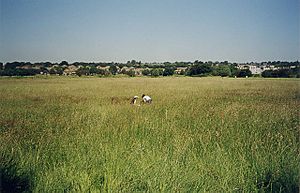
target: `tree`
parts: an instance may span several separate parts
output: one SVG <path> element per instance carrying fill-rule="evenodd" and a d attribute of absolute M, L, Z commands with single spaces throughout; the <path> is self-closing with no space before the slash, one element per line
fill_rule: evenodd
<path fill-rule="evenodd" d="M 227 65 L 218 65 L 220 66 L 216 66 L 214 70 L 213 75 L 225 77 L 227 76 L 231 76 L 231 71 L 229 66 Z"/>
<path fill-rule="evenodd" d="M 56 74 L 56 70 L 55 72 L 54 68 L 51 68 L 49 71 L 50 74 Z"/>
<path fill-rule="evenodd" d="M 76 75 L 80 76 L 85 75 L 89 75 L 90 71 L 89 72 L 89 68 L 85 67 L 80 67 L 80 68 L 76 70 Z"/>
<path fill-rule="evenodd" d="M 231 72 L 231 76 L 236 76 L 238 71 L 237 64 L 234 64 L 229 66 Z"/>
<path fill-rule="evenodd" d="M 110 70 L 111 74 L 116 75 L 118 71 L 118 70 L 117 66 L 113 65 L 109 67 L 109 72 Z"/>
<path fill-rule="evenodd" d="M 61 66 L 57 66 L 59 67 L 54 67 L 54 69 L 56 73 L 57 74 L 62 75 L 64 70 L 63 69 Z"/>
<path fill-rule="evenodd" d="M 252 74 L 250 70 L 248 69 L 241 69 L 243 70 L 238 70 L 237 73 L 237 77 L 248 77 L 252 76 Z"/>
<path fill-rule="evenodd" d="M 45 73 L 49 73 L 49 71 L 46 67 L 42 66 L 40 68 L 41 72 Z"/>
<path fill-rule="evenodd" d="M 16 67 L 20 67 L 25 65 L 25 63 L 23 62 L 13 62 L 9 63 L 6 63 L 4 67 L 4 69 L 15 69 Z M 30 62 L 29 64 L 31 65 Z"/>
<path fill-rule="evenodd" d="M 128 70 L 126 74 L 131 77 L 132 77 L 136 76 L 134 69 L 130 69 L 129 72 Z"/>
<path fill-rule="evenodd" d="M 135 60 L 131 60 L 131 64 L 134 65 L 137 63 Z"/>
<path fill-rule="evenodd" d="M 108 70 L 104 69 L 98 69 L 98 73 L 99 75 L 108 76 L 110 73 Z"/>
<path fill-rule="evenodd" d="M 262 72 L 262 77 L 271 77 L 276 78 L 278 77 L 282 78 L 295 77 L 299 77 L 299 68 L 295 68 L 293 69 L 287 69 L 271 70 L 266 70 Z"/>
<path fill-rule="evenodd" d="M 67 61 L 63 61 L 58 65 L 63 66 L 65 65 L 68 66 L 68 62 Z"/>
<path fill-rule="evenodd" d="M 164 71 L 163 72 L 163 76 L 172 76 L 174 74 L 175 70 L 173 67 L 166 67 Z"/>
<path fill-rule="evenodd" d="M 0 75 L 3 76 L 30 76 L 35 75 L 40 73 L 40 70 L 38 69 L 25 69 L 19 68 L 16 68 L 12 69 L 8 69 L 0 70 Z"/>
<path fill-rule="evenodd" d="M 3 64 L 4 63 L 0 62 L 0 70 L 4 69 L 3 68 Z"/>
<path fill-rule="evenodd" d="M 206 64 L 201 62 L 195 61 L 196 65 L 195 63 L 190 69 L 189 68 L 188 75 L 192 76 L 197 75 L 205 76 L 210 74 L 213 71 L 212 66 L 206 63 Z"/>
<path fill-rule="evenodd" d="M 274 74 L 272 70 L 267 70 L 263 71 L 261 75 L 263 76 L 261 77 L 274 77 Z"/>
<path fill-rule="evenodd" d="M 158 77 L 160 74 L 160 72 L 158 68 L 153 68 L 151 71 L 151 76 Z"/>
<path fill-rule="evenodd" d="M 143 75 L 146 76 L 151 75 L 151 71 L 148 69 L 144 69 L 142 72 Z"/>
<path fill-rule="evenodd" d="M 95 74 L 99 74 L 98 73 L 99 70 L 94 66 L 92 66 L 89 70 L 89 74 L 93 74 L 91 75 Z"/>

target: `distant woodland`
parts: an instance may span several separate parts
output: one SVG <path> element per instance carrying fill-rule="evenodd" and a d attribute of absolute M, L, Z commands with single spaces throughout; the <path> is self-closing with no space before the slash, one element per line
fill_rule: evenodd
<path fill-rule="evenodd" d="M 186 76 L 211 76 L 234 77 L 249 77 L 253 76 L 262 77 L 300 78 L 300 65 L 299 61 L 292 62 L 278 61 L 272 61 L 256 63 L 255 62 L 247 63 L 231 63 L 227 61 L 219 62 L 215 62 L 209 61 L 205 62 L 197 60 L 193 62 L 184 62 L 142 63 L 141 61 L 131 60 L 126 63 L 104 62 L 93 63 L 80 62 L 68 63 L 66 60 L 59 63 L 43 62 L 32 63 L 30 62 L 14 62 L 0 63 L 0 76 L 23 76 L 46 75 L 86 76 L 111 76 L 123 74 L 131 77 L 138 76 L 152 76 L 152 77 L 177 75 Z"/>

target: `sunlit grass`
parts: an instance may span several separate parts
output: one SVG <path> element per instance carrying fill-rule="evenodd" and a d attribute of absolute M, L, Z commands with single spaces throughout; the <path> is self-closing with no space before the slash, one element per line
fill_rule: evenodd
<path fill-rule="evenodd" d="M 299 81 L 295 79 L 247 79 L 174 77 L 170 78 L 62 78 L 58 77 L 49 79 L 35 78 L 18 79 L 10 78 L 0 78 L 0 88 L 1 170 L 3 174 L 4 189 L 28 190 L 36 192 L 61 192 L 65 191 L 82 192 L 245 192 L 265 191 L 270 192 L 297 192 L 299 177 L 299 165 L 300 161 L 299 148 Z M 153 97 L 153 105 L 131 106 L 126 98 L 145 93 Z M 117 101 L 112 102 L 111 97 L 117 97 Z"/>

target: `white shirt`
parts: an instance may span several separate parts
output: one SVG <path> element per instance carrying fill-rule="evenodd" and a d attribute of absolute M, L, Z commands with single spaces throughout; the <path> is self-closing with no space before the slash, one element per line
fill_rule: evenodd
<path fill-rule="evenodd" d="M 143 99 L 144 102 L 150 102 L 152 100 L 151 97 L 147 96 L 144 96 Z"/>

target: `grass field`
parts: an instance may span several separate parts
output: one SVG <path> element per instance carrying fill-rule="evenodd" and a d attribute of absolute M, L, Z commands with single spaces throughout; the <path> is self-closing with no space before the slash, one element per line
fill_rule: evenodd
<path fill-rule="evenodd" d="M 298 192 L 300 167 L 299 116 L 300 102 L 299 79 L 258 79 L 204 78 L 173 77 L 169 78 L 57 78 L 0 78 L 0 126 L 1 136 L 0 146 L 1 174 L 1 192 L 11 191 L 18 192 L 24 191 L 43 192 Z M 126 98 L 144 93 L 153 97 L 153 105 L 131 106 Z"/>

